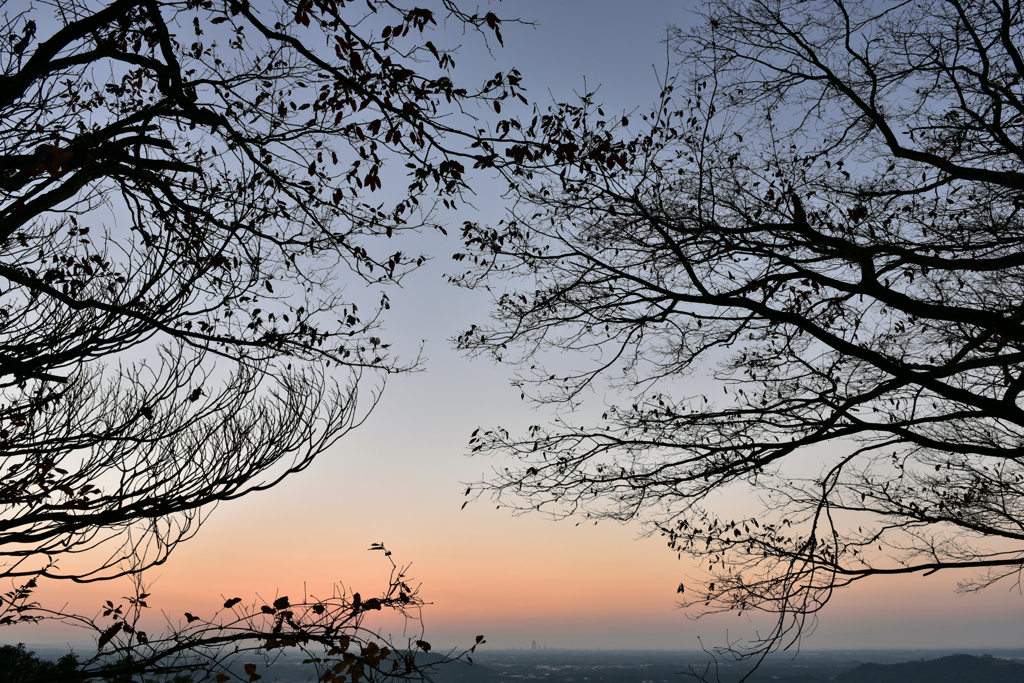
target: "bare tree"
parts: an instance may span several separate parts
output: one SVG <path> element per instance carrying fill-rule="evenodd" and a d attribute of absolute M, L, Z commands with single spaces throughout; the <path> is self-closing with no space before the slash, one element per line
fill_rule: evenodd
<path fill-rule="evenodd" d="M 362 419 L 375 402 L 386 374 L 416 366 L 417 358 L 399 359 L 377 335 L 380 318 L 389 306 L 385 285 L 397 282 L 426 259 L 388 241 L 403 231 L 432 228 L 432 206 L 459 201 L 465 166 L 488 141 L 454 127 L 461 106 L 487 105 L 519 93 L 517 73 L 502 74 L 475 91 L 452 82 L 453 54 L 428 39 L 439 20 L 500 40 L 500 21 L 494 14 L 468 15 L 446 0 L 432 10 L 373 0 L 356 7 L 335 0 L 225 1 L 63 0 L 5 7 L 0 34 L 0 544 L 0 575 L 17 583 L 44 577 L 93 582 L 162 563 L 178 542 L 191 536 L 213 505 L 271 486 L 309 463 Z M 407 168 L 409 186 L 384 196 L 385 163 L 399 159 Z M 18 621 L 28 594 L 16 585 L 3 601 L 0 622 Z"/>
<path fill-rule="evenodd" d="M 845 0 L 708 2 L 697 28 L 672 32 L 670 45 L 680 62 L 653 109 L 607 118 L 590 95 L 539 114 L 528 131 L 540 145 L 514 148 L 519 205 L 499 227 L 465 226 L 469 270 L 457 280 L 497 292 L 492 321 L 458 337 L 462 349 L 515 365 L 524 396 L 563 407 L 559 420 L 517 436 L 496 428 L 473 435 L 472 451 L 512 457 L 522 463 L 475 487 L 518 509 L 649 522 L 677 553 L 701 559 L 709 575 L 680 589 L 683 602 L 699 612 L 762 610 L 777 616 L 775 630 L 732 652 L 762 655 L 773 647 L 794 645 L 836 589 L 873 576 L 972 570 L 978 575 L 960 586 L 970 592 L 1002 579 L 1017 582 L 1024 564 L 1024 302 L 1022 298 L 1024 78 L 1021 4 L 999 0 L 880 3 Z M 594 421 L 570 411 L 608 383 L 621 397 Z M 708 508 L 708 497 L 727 490 L 761 511 L 735 516 Z"/>

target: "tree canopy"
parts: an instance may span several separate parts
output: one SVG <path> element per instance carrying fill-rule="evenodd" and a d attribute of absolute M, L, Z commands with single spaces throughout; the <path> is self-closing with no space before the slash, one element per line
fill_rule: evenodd
<path fill-rule="evenodd" d="M 235 1 L 112 0 L 7 6 L 0 20 L 0 463 L 0 576 L 9 579 L 47 577 L 92 582 L 162 563 L 178 542 L 192 535 L 211 506 L 268 487 L 308 464 L 367 415 L 388 374 L 416 366 L 417 357 L 399 358 L 376 329 L 389 304 L 386 290 L 427 258 L 407 251 L 397 238 L 402 232 L 435 226 L 434 202 L 455 203 L 465 187 L 465 164 L 477 161 L 488 140 L 472 129 L 458 129 L 458 110 L 521 95 L 514 70 L 472 90 L 451 80 L 454 56 L 432 32 L 441 20 L 500 43 L 500 19 L 492 13 L 469 15 L 445 0 L 432 10 L 379 0 L 358 4 L 327 0 Z M 27 592 L 15 590 L 5 598 L 0 619 L 15 622 Z M 389 162 L 404 164 L 408 179 L 384 169 Z"/>
<path fill-rule="evenodd" d="M 384 0 L 281 0 L 270 4 L 236 0 L 89 0 L 5 6 L 0 18 L 0 487 L 0 577 L 14 585 L 0 597 L 0 625 L 53 618 L 88 629 L 97 639 L 97 653 L 48 666 L 17 647 L 6 652 L 18 674 L 37 680 L 255 680 L 285 647 L 305 651 L 319 681 L 424 677 L 414 653 L 431 649 L 424 639 L 397 649 L 363 626 L 365 616 L 387 608 L 414 619 L 423 603 L 395 563 L 386 590 L 375 598 L 340 588 L 326 598 L 278 596 L 270 605 L 230 599 L 213 615 L 186 613 L 163 634 L 145 632 L 143 616 L 151 599 L 139 572 L 165 561 L 178 543 L 191 537 L 214 505 L 269 487 L 300 471 L 367 416 L 390 374 L 418 367 L 417 349 L 404 359 L 382 337 L 379 326 L 390 305 L 386 291 L 429 257 L 406 249 L 401 233 L 436 228 L 434 205 L 461 202 L 467 164 L 484 165 L 493 141 L 469 124 L 510 96 L 522 98 L 515 70 L 471 89 L 453 80 L 455 55 L 434 29 L 443 22 L 486 41 L 501 40 L 501 20 L 491 12 L 470 15 L 447 0 L 422 8 Z M 104 580 L 127 575 L 135 580 L 135 594 L 89 617 L 35 601 L 40 579 Z"/>
<path fill-rule="evenodd" d="M 878 3 L 850 0 L 711 0 L 692 29 L 673 29 L 669 44 L 678 62 L 652 109 L 607 116 L 592 94 L 539 113 L 528 132 L 538 144 L 509 150 L 523 164 L 510 175 L 518 203 L 497 227 L 466 223 L 463 284 L 495 291 L 493 318 L 457 338 L 463 350 L 514 365 L 524 397 L 562 409 L 557 420 L 516 435 L 497 427 L 473 434 L 471 450 L 518 460 L 473 488 L 519 510 L 649 522 L 675 552 L 700 559 L 707 575 L 679 587 L 681 601 L 699 612 L 761 610 L 776 616 L 776 629 L 748 644 L 754 654 L 794 642 L 836 589 L 872 576 L 969 570 L 963 591 L 1019 576 L 1024 563 L 1024 303 L 1022 299 L 1024 76 L 1021 6 L 1007 0 Z M 753 513 L 731 514 L 708 501 L 732 495 Z M 610 404 L 580 413 L 610 389 Z"/>

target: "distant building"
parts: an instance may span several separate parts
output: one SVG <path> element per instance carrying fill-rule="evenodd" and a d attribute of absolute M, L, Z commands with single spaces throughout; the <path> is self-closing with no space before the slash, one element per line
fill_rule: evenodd
<path fill-rule="evenodd" d="M 536 650 L 537 649 L 537 645 L 535 640 L 533 640 L 532 643 L 531 648 L 532 650 Z"/>

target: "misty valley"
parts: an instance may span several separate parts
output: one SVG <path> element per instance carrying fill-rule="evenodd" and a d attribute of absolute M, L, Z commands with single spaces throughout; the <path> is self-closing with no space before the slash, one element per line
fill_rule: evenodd
<path fill-rule="evenodd" d="M 438 666 L 428 674 L 433 683 L 685 683 L 696 679 L 693 674 L 725 682 L 739 680 L 750 668 L 751 662 L 722 662 L 709 666 L 709 656 L 701 652 L 536 649 L 508 649 L 482 652 L 474 656 L 473 664 L 458 660 Z M 1024 650 L 1000 650 L 954 653 L 937 650 L 822 650 L 801 652 L 797 657 L 784 653 L 770 655 L 747 680 L 756 683 L 1017 683 L 1024 680 Z M 316 679 L 312 667 L 303 663 L 301 656 L 293 653 L 281 656 L 269 669 L 259 662 L 263 683 L 303 683 Z M 66 651 L 44 647 L 35 649 L 40 658 L 57 658 Z M 439 661 L 442 655 L 420 653 L 417 658 L 418 665 Z M 238 659 L 234 667 L 241 673 L 246 665 L 257 658 Z"/>

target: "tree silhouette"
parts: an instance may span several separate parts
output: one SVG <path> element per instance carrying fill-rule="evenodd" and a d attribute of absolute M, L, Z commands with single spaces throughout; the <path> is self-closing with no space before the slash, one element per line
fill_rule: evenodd
<path fill-rule="evenodd" d="M 433 226 L 433 202 L 455 203 L 464 187 L 464 162 L 476 162 L 487 139 L 459 129 L 446 114 L 520 94 L 514 70 L 472 91 L 452 82 L 453 54 L 428 39 L 440 20 L 500 41 L 500 21 L 494 14 L 468 15 L 446 0 L 435 11 L 378 0 L 352 5 L 334 0 L 224 1 L 115 0 L 104 2 L 58 2 L 4 8 L 0 57 L 0 506 L 0 575 L 16 583 L 0 607 L 0 623 L 24 619 L 38 577 L 93 581 L 133 573 L 164 561 L 179 542 L 192 536 L 212 506 L 271 486 L 304 467 L 360 421 L 374 405 L 386 375 L 416 366 L 417 358 L 400 359 L 377 334 L 378 322 L 389 306 L 386 290 L 427 258 L 392 243 L 399 233 Z M 407 168 L 409 183 L 384 197 L 385 163 L 399 159 Z"/>
<path fill-rule="evenodd" d="M 4 674 L 4 679 L 15 683 L 19 683 L 43 676 L 54 675 L 69 675 L 73 676 L 78 667 L 77 657 L 72 654 L 65 655 L 56 662 L 52 662 L 39 659 L 34 652 L 26 651 L 24 643 L 20 643 L 16 646 L 10 645 L 0 646 L 0 673 Z"/>
<path fill-rule="evenodd" d="M 456 340 L 465 351 L 515 365 L 524 397 L 562 407 L 558 421 L 515 436 L 498 427 L 473 434 L 472 451 L 512 457 L 521 463 L 474 487 L 518 509 L 649 522 L 679 554 L 699 558 L 709 575 L 679 588 L 683 603 L 701 612 L 761 610 L 778 618 L 773 632 L 730 649 L 744 656 L 795 643 L 836 589 L 872 576 L 974 570 L 962 591 L 1017 577 L 1024 566 L 1024 413 L 1020 397 L 1024 382 L 1024 225 L 1021 220 L 1024 107 L 1021 7 L 1015 2 L 711 1 L 696 29 L 674 29 L 669 42 L 680 63 L 652 110 L 607 117 L 590 94 L 540 113 L 527 131 L 539 144 L 509 151 L 522 164 L 512 177 L 520 202 L 500 226 L 465 225 L 467 252 L 454 257 L 472 265 L 456 281 L 496 292 L 492 323 L 471 328 Z M 570 411 L 611 386 L 620 398 L 589 416 Z M 755 512 L 730 515 L 707 502 L 724 491 Z"/>

